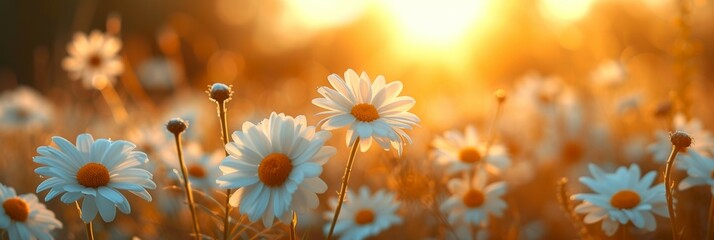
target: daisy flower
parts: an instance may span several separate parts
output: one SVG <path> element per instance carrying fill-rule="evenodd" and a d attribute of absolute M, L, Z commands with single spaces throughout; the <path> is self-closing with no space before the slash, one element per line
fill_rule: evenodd
<path fill-rule="evenodd" d="M 477 173 L 475 177 L 471 179 L 471 184 L 465 179 L 452 179 L 448 184 L 448 188 L 453 195 L 441 204 L 440 210 L 447 213 L 449 223 L 456 225 L 464 224 L 469 225 L 477 225 L 486 226 L 490 215 L 501 217 L 507 205 L 502 198 L 506 191 L 506 184 L 503 182 L 498 182 L 487 185 L 487 173 L 482 170 Z"/>
<path fill-rule="evenodd" d="M 342 212 L 339 216 L 337 224 L 333 233 L 340 235 L 340 239 L 365 239 L 376 235 L 396 224 L 401 224 L 403 220 L 396 213 L 401 204 L 395 201 L 395 195 L 382 190 L 377 191 L 373 196 L 367 187 L 364 186 L 359 189 L 358 196 L 349 190 L 347 194 L 348 201 L 343 206 Z M 337 198 L 332 198 L 330 204 L 333 209 L 337 206 Z M 334 212 L 330 210 L 324 214 L 328 219 L 332 219 Z M 325 232 L 329 232 L 330 224 L 325 225 Z"/>
<path fill-rule="evenodd" d="M 15 130 L 19 129 L 34 130 L 47 126 L 52 119 L 52 104 L 39 93 L 28 87 L 21 86 L 14 90 L 3 93 L 0 97 L 0 128 L 4 130 Z"/>
<path fill-rule="evenodd" d="M 714 138 L 712 138 L 711 133 L 704 129 L 700 120 L 694 118 L 687 121 L 685 116 L 680 113 L 673 118 L 674 131 L 682 131 L 688 133 L 695 142 L 691 146 L 690 148 L 702 154 L 710 154 L 713 149 L 714 151 Z M 665 131 L 659 130 L 655 132 L 656 138 L 656 142 L 649 145 L 648 150 L 653 156 L 654 161 L 658 163 L 664 163 L 668 158 L 672 148 L 670 134 Z M 677 159 L 681 156 L 686 155 L 687 151 L 682 153 L 686 154 L 678 154 Z"/>
<path fill-rule="evenodd" d="M 704 185 L 711 186 L 711 191 L 714 196 L 714 158 L 710 158 L 702 155 L 696 151 L 689 149 L 687 155 L 685 155 L 680 159 L 678 167 L 681 167 L 686 170 L 688 176 L 680 182 L 678 187 L 681 191 L 695 186 Z"/>
<path fill-rule="evenodd" d="M 204 153 L 199 144 L 192 142 L 185 145 L 184 150 L 184 159 L 188 171 L 189 179 L 192 187 L 205 190 L 205 192 L 218 186 L 216 180 L 221 174 L 219 167 L 220 162 L 225 156 L 225 152 L 221 150 L 218 150 L 211 153 Z M 178 175 L 173 175 L 176 180 L 183 179 L 180 170 L 181 168 L 179 162 L 174 158 L 164 159 L 165 163 Z"/>
<path fill-rule="evenodd" d="M 640 179 L 640 167 L 636 164 L 632 164 L 629 168 L 623 167 L 618 168 L 614 173 L 606 173 L 594 164 L 590 164 L 589 169 L 594 178 L 581 176 L 580 181 L 596 193 L 582 193 L 573 195 L 572 199 L 583 200 L 574 210 L 578 213 L 585 214 L 584 223 L 589 224 L 602 221 L 602 229 L 608 236 L 612 236 L 617 230 L 620 224 L 632 223 L 635 227 L 649 231 L 655 231 L 656 223 L 653 213 L 665 217 L 669 217 L 666 200 L 664 184 L 662 183 L 651 186 L 656 176 L 656 172 L 652 171 L 646 174 Z"/>
<path fill-rule="evenodd" d="M 448 167 L 447 171 L 451 173 L 466 172 L 474 168 L 475 164 L 483 164 L 484 168 L 494 173 L 498 173 L 507 168 L 511 163 L 504 146 L 499 144 L 492 144 L 486 153 L 487 142 L 480 139 L 474 126 L 468 125 L 463 133 L 456 131 L 448 131 L 443 134 L 443 137 L 438 136 L 431 142 L 434 149 L 432 153 L 437 162 Z"/>
<path fill-rule="evenodd" d="M 62 60 L 62 67 L 68 72 L 71 79 L 76 80 L 81 78 L 84 86 L 88 88 L 95 86 L 95 84 L 104 84 L 97 81 L 110 81 L 123 72 L 123 64 L 117 53 L 121 49 L 122 45 L 120 40 L 110 35 L 94 30 L 88 36 L 83 33 L 76 33 L 72 42 L 68 44 L 67 49 L 69 56 Z"/>
<path fill-rule="evenodd" d="M 371 145 L 373 140 L 379 144 L 383 149 L 388 150 L 390 145 L 396 149 L 400 155 L 404 144 L 412 142 L 411 138 L 405 133 L 403 129 L 409 129 L 420 121 L 417 116 L 407 111 L 414 106 L 415 100 L 408 96 L 400 96 L 403 86 L 399 80 L 386 84 L 383 76 L 378 76 L 373 83 L 364 71 L 360 77 L 353 69 L 349 69 L 344 73 L 346 81 L 336 74 L 328 75 L 328 80 L 334 89 L 327 87 L 319 87 L 318 92 L 325 98 L 317 98 L 312 100 L 313 104 L 326 110 L 317 115 L 329 115 L 321 121 L 321 129 L 332 130 L 344 127 L 348 127 L 346 141 L 350 147 L 359 136 L 361 151 L 366 151 Z"/>
<path fill-rule="evenodd" d="M 327 160 L 336 153 L 336 148 L 324 145 L 325 141 L 331 137 L 331 133 L 324 131 L 316 131 L 314 126 L 307 125 L 305 116 L 301 115 L 295 118 L 273 112 L 269 119 L 265 119 L 257 124 L 245 122 L 242 127 L 242 131 L 237 131 L 232 134 L 233 141 L 226 144 L 226 151 L 230 154 L 219 164 L 223 175 L 218 177 L 217 182 L 220 188 L 227 189 L 239 188 L 230 196 L 230 204 L 235 207 L 239 207 L 240 212 L 249 216 L 250 221 L 254 222 L 262 218 L 264 226 L 271 227 L 275 217 L 286 223 L 291 221 L 292 211 L 301 212 L 315 208 L 320 204 L 316 194 L 326 192 L 327 184 L 319 177 Z"/>
<path fill-rule="evenodd" d="M 13 188 L 0 184 L 0 202 L 2 206 L 0 209 L 0 228 L 7 231 L 10 239 L 36 239 L 45 240 L 54 239 L 50 232 L 51 230 L 62 228 L 62 223 L 56 219 L 54 213 L 46 208 L 45 205 L 39 202 L 36 194 L 25 194 L 18 196 Z"/>
<path fill-rule="evenodd" d="M 36 150 L 40 155 L 33 158 L 34 162 L 44 165 L 34 170 L 38 174 L 49 177 L 37 187 L 37 193 L 50 189 L 44 200 L 48 201 L 60 195 L 62 203 L 70 203 L 83 199 L 81 208 L 82 212 L 81 218 L 85 222 L 91 222 L 98 212 L 106 223 L 114 220 L 117 207 L 122 213 L 129 214 L 131 210 L 128 200 L 118 190 L 126 190 L 150 202 L 152 198 L 146 189 L 153 189 L 157 186 L 152 180 L 152 174 L 141 167 L 148 161 L 146 153 L 134 151 L 135 144 L 125 141 L 113 141 L 106 139 L 99 139 L 95 141 L 91 135 L 86 133 L 77 136 L 76 146 L 61 137 L 53 137 L 52 141 L 58 148 L 47 146 L 41 146 Z"/>

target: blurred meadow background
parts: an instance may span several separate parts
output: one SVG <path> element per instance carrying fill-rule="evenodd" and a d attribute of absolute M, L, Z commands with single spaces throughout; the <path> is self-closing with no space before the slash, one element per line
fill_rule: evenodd
<path fill-rule="evenodd" d="M 97 138 L 129 140 L 150 157 L 147 166 L 158 188 L 149 191 L 154 199 L 150 203 L 127 194 L 133 213 L 119 214 L 113 222 L 94 221 L 97 239 L 191 239 L 191 219 L 179 181 L 172 171 L 178 165 L 173 138 L 164 126 L 170 118 L 181 117 L 190 123 L 184 138 L 186 158 L 212 158 L 215 172 L 224 152 L 216 106 L 206 95 L 207 86 L 216 82 L 231 85 L 234 92 L 226 106 L 229 133 L 240 130 L 245 121 L 256 123 L 274 112 L 295 116 L 304 115 L 313 127 L 323 118 L 311 100 L 320 97 L 317 87 L 328 86 L 327 76 L 334 73 L 340 76 L 348 69 L 404 83 L 402 94 L 417 100 L 410 112 L 421 118 L 417 127 L 407 131 L 414 143 L 406 145 L 402 155 L 375 147 L 357 155 L 349 185 L 353 193 L 362 186 L 393 193 L 400 222 L 374 234 L 375 239 L 580 239 L 577 221 L 583 221 L 584 214 L 570 215 L 559 201 L 558 180 L 569 179 L 564 191 L 569 194 L 593 192 L 577 179 L 590 174 L 587 164 L 595 164 L 607 172 L 636 163 L 644 172 L 658 171 L 655 182 L 661 183 L 666 159 L 657 159 L 657 151 L 669 153 L 667 133 L 685 127 L 704 156 L 711 156 L 707 130 L 714 127 L 714 94 L 714 2 L 703 0 L 477 0 L 353 1 L 343 0 L 75 1 L 0 1 L 0 182 L 22 193 L 33 193 L 44 179 L 33 171 L 41 165 L 32 161 L 39 146 L 52 145 L 51 136 L 61 136 L 73 143 L 76 136 L 86 132 Z M 489 182 L 505 181 L 505 212 L 463 236 L 448 219 L 449 213 L 439 207 L 453 194 L 446 185 L 455 177 L 438 158 L 436 139 L 451 131 L 462 132 L 471 125 L 482 140 L 491 139 L 504 150 L 511 164 L 489 178 Z M 116 77 L 88 85 L 72 79 L 63 63 L 76 32 L 88 34 L 94 30 L 114 36 L 122 42 L 117 57 L 124 67 Z M 336 197 L 350 148 L 345 143 L 345 130 L 335 130 L 326 144 L 337 149 L 319 176 L 329 185 L 316 210 L 299 215 L 297 234 L 306 239 L 324 239 L 331 199 Z M 685 239 L 705 239 L 710 189 L 697 187 L 692 190 L 674 192 L 680 202 L 678 218 Z M 85 239 L 85 230 L 74 206 L 55 199 L 44 203 L 65 226 L 53 232 L 56 239 Z M 627 235 L 606 236 L 598 223 L 584 224 L 591 238 L 669 239 L 672 233 L 668 218 L 657 217 L 657 227 L 653 232 L 631 226 Z M 232 212 L 246 230 L 235 238 L 248 239 L 288 238 L 289 223 L 278 223 L 267 229 L 260 222 L 251 223 L 236 211 Z M 212 221 L 216 207 L 203 195 L 196 200 L 207 207 L 198 213 L 206 237 L 222 239 L 221 223 Z M 222 203 L 226 197 L 217 193 L 214 178 L 198 189 Z M 687 177 L 686 170 L 673 172 L 675 182 Z M 502 104 L 494 94 L 499 89 L 506 95 Z M 568 198 L 574 206 L 582 201 Z"/>

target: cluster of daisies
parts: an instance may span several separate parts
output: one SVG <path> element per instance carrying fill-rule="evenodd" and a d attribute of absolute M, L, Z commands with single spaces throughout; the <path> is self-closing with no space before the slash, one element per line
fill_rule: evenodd
<path fill-rule="evenodd" d="M 131 141 L 95 139 L 89 134 L 80 134 L 73 143 L 62 137 L 52 137 L 52 146 L 40 146 L 33 161 L 41 166 L 34 171 L 45 179 L 37 186 L 36 193 L 47 191 L 44 201 L 58 198 L 64 204 L 76 204 L 80 218 L 85 224 L 100 219 L 105 222 L 115 221 L 117 210 L 130 215 L 132 208 L 125 194 L 130 193 L 146 201 L 154 199 L 149 192 L 165 179 L 154 179 L 154 173 L 164 170 L 159 176 L 172 176 L 166 181 L 175 183 L 187 179 L 198 191 L 207 192 L 218 188 L 228 190 L 228 204 L 250 220 L 270 229 L 277 222 L 290 225 L 299 216 L 308 214 L 320 206 L 319 195 L 329 193 L 327 184 L 321 177 L 324 165 L 337 154 L 337 148 L 327 145 L 334 130 L 346 129 L 345 145 L 352 148 L 341 191 L 327 202 L 331 210 L 322 214 L 328 221 L 323 230 L 328 236 L 334 234 L 343 239 L 363 239 L 374 236 L 405 221 L 398 212 L 402 206 L 396 194 L 383 189 L 347 185 L 352 160 L 358 159 L 356 149 L 365 152 L 374 146 L 401 156 L 413 139 L 406 133 L 420 122 L 420 118 L 409 112 L 416 103 L 412 97 L 401 95 L 404 85 L 398 81 L 387 82 L 383 75 L 372 79 L 365 73 L 359 74 L 349 68 L 342 76 L 334 74 L 327 77 L 330 86 L 320 87 L 317 91 L 322 96 L 311 101 L 324 110 L 316 114 L 325 117 L 315 125 L 310 125 L 304 115 L 294 116 L 274 112 L 259 122 L 244 122 L 238 131 L 233 132 L 224 148 L 205 154 L 198 143 L 188 143 L 184 148 L 185 163 L 176 161 L 176 152 L 165 129 L 151 126 L 128 134 Z M 443 168 L 448 196 L 430 196 L 437 199 L 439 211 L 451 228 L 447 238 L 468 239 L 488 237 L 490 220 L 504 216 L 508 207 L 506 172 L 514 168 L 506 145 L 496 141 L 493 132 L 482 136 L 472 124 L 462 130 L 447 131 L 431 140 L 429 158 Z M 592 177 L 581 177 L 580 181 L 595 193 L 575 193 L 571 199 L 581 201 L 572 211 L 585 216 L 581 220 L 586 224 L 600 223 L 602 231 L 609 237 L 629 226 L 651 231 L 657 228 L 656 216 L 672 217 L 664 183 L 654 183 L 658 173 L 652 171 L 643 175 L 637 163 L 608 172 L 591 163 L 588 168 Z M 669 133 L 656 132 L 657 141 L 648 147 L 658 164 L 676 156 L 676 169 L 687 171 L 687 177 L 677 183 L 676 190 L 684 190 L 697 186 L 710 186 L 714 195 L 714 140 L 697 119 L 686 121 L 683 115 L 677 115 L 673 120 L 674 130 L 690 133 L 698 143 L 689 148 L 673 149 Z M 61 63 L 73 79 L 81 79 L 85 86 L 103 89 L 124 70 L 120 54 L 121 43 L 116 37 L 95 31 L 87 35 L 77 34 L 68 46 L 69 57 Z M 34 194 L 17 195 L 13 188 L 0 184 L 0 228 L 6 231 L 10 239 L 53 239 L 52 231 L 64 227 Z M 32 90 L 24 89 L 16 92 L 16 104 L 4 104 L 7 100 L 0 101 L 0 122 L 20 125 L 26 129 L 45 127 L 52 110 L 27 108 L 28 102 L 40 101 Z M 516 92 L 516 96 L 528 96 L 527 104 L 541 104 L 531 109 L 553 112 L 552 103 L 560 90 L 557 78 L 543 81 L 527 78 Z M 609 64 L 597 74 L 597 79 L 608 79 L 605 84 L 616 84 L 621 74 L 618 64 Z M 579 158 L 583 151 L 577 140 L 565 139 L 561 152 L 567 157 Z M 150 159 L 164 159 L 165 169 L 160 169 Z M 564 107 L 574 105 L 565 93 Z"/>

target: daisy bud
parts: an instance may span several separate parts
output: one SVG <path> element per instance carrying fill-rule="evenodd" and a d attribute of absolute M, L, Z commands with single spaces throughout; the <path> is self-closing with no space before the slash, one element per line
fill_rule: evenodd
<path fill-rule="evenodd" d="M 686 148 L 690 146 L 692 142 L 692 138 L 686 133 L 682 131 L 678 131 L 674 133 L 673 133 L 670 138 L 672 144 L 678 148 Z"/>
<path fill-rule="evenodd" d="M 504 90 L 503 89 L 499 89 L 494 92 L 494 95 L 499 103 L 503 103 L 506 99 L 506 94 Z"/>
<path fill-rule="evenodd" d="M 209 89 L 208 93 L 211 100 L 218 102 L 224 102 L 230 100 L 233 92 L 232 91 L 231 87 L 225 84 L 221 83 L 215 83 L 209 87 Z"/>
<path fill-rule="evenodd" d="M 187 129 L 188 125 L 188 122 L 180 118 L 176 118 L 169 120 L 169 121 L 166 126 L 167 130 L 172 133 L 177 135 L 183 132 Z"/>

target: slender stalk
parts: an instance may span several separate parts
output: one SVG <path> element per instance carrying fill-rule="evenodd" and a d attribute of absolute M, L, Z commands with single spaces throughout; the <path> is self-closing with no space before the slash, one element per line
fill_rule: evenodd
<path fill-rule="evenodd" d="M 99 88 L 102 95 L 105 100 L 110 108 L 115 122 L 120 123 L 120 124 L 124 122 L 128 116 L 128 114 L 119 96 L 114 88 L 112 83 L 105 79 L 107 85 L 103 87 L 99 86 L 95 87 Z"/>
<path fill-rule="evenodd" d="M 714 218 L 714 197 L 713 195 L 709 201 L 709 215 L 707 218 L 707 238 L 705 239 L 712 239 L 712 218 Z"/>
<path fill-rule="evenodd" d="M 86 223 L 86 227 L 87 237 L 88 240 L 94 240 L 94 237 L 93 224 L 91 220 L 89 223 Z"/>
<path fill-rule="evenodd" d="M 183 154 L 181 144 L 181 134 L 175 134 L 175 142 L 177 149 L 178 156 L 183 178 L 184 186 L 186 194 L 190 212 L 192 217 L 194 234 L 195 234 L 195 239 L 200 239 L 200 232 L 198 220 L 195 209 L 195 204 L 190 182 L 188 178 L 188 171 L 185 163 L 183 158 Z"/>
<path fill-rule="evenodd" d="M 223 140 L 224 148 L 225 150 L 225 146 L 228 142 L 228 136 L 227 121 L 225 105 L 225 101 L 217 101 L 221 126 L 222 140 Z M 230 221 L 229 223 L 230 215 L 230 211 L 231 207 L 229 203 L 231 193 L 231 189 L 226 189 L 225 211 L 224 224 L 224 239 L 227 240 L 229 236 L 227 235 L 229 234 L 227 230 L 230 226 Z M 229 156 L 228 152 L 226 150 L 226 156 Z"/>
<path fill-rule="evenodd" d="M 87 239 L 90 240 L 94 240 L 94 237 L 93 224 L 91 220 L 90 222 L 86 223 L 86 227 Z M 81 219 L 82 212 L 81 208 L 78 202 L 79 201 L 75 201 L 75 205 L 78 211 L 80 217 Z"/>
<path fill-rule="evenodd" d="M 297 240 L 297 230 L 296 228 L 298 219 L 297 214 L 295 211 L 293 211 L 292 216 L 292 220 L 290 226 L 290 239 L 293 240 Z"/>
<path fill-rule="evenodd" d="M 209 87 L 208 93 L 209 95 L 209 99 L 217 103 L 217 108 L 221 129 L 221 135 L 224 147 L 225 152 L 225 156 L 230 156 L 225 147 L 228 143 L 228 133 L 226 112 L 226 108 L 225 103 L 231 99 L 232 93 L 231 87 L 221 83 L 216 83 Z M 224 240 L 229 239 L 230 219 L 230 212 L 231 208 L 230 203 L 231 188 L 226 189 L 225 209 L 224 224 Z"/>
<path fill-rule="evenodd" d="M 502 107 L 504 101 L 500 98 L 499 99 L 498 94 L 504 94 L 497 91 L 496 96 L 497 94 L 497 106 L 496 111 L 494 115 L 494 117 L 489 128 L 489 138 L 487 142 L 486 149 L 484 155 L 484 157 L 488 156 L 488 152 L 489 152 L 491 146 L 495 140 L 495 131 L 496 125 L 499 119 Z"/>
<path fill-rule="evenodd" d="M 678 147 L 673 144 L 672 149 L 666 164 L 664 179 L 665 185 L 667 203 L 669 215 L 670 222 L 672 230 L 673 238 L 675 240 L 679 239 L 679 235 L 677 233 L 678 229 L 676 223 L 676 219 L 674 208 L 674 200 L 672 194 L 672 190 L 673 182 L 671 178 L 671 172 L 676 156 L 678 152 Z"/>
<path fill-rule="evenodd" d="M 485 160 L 488 158 L 491 146 L 495 140 L 496 133 L 495 135 L 496 130 L 495 130 L 499 119 L 503 103 L 505 100 L 505 93 L 501 90 L 497 90 L 495 94 L 497 101 L 496 111 L 492 121 L 489 128 L 489 133 L 482 159 L 484 160 L 478 162 L 475 166 L 476 168 L 483 164 L 485 165 L 487 161 Z M 474 179 L 476 174 L 476 169 L 471 169 L 474 171 L 473 177 Z M 471 187 L 471 185 L 468 186 Z"/>
<path fill-rule="evenodd" d="M 339 194 L 338 201 L 328 234 L 327 239 L 332 239 L 333 232 L 343 204 L 346 195 L 347 187 L 352 168 L 355 158 L 360 139 L 358 136 L 353 144 L 350 153 L 345 170 L 342 183 Z"/>

